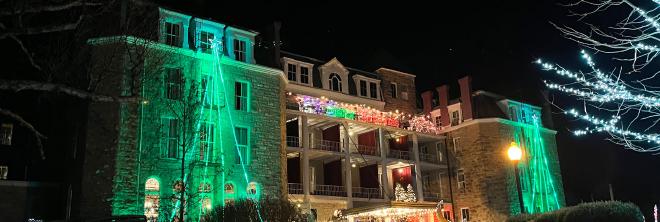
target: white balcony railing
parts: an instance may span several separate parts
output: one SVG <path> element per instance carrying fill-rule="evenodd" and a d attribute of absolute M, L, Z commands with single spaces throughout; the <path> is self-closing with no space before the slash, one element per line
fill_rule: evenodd
<path fill-rule="evenodd" d="M 287 136 L 286 139 L 286 143 L 288 147 L 301 147 L 300 145 L 300 141 L 299 137 L 293 136 Z"/>
<path fill-rule="evenodd" d="M 351 152 L 353 153 L 357 153 L 365 155 L 378 156 L 379 154 L 377 147 L 364 145 L 355 145 L 356 149 Z"/>
<path fill-rule="evenodd" d="M 312 145 L 311 149 L 323 150 L 327 151 L 340 152 L 341 148 L 341 143 L 337 141 L 321 140 L 315 140 L 313 144 Z"/>
<path fill-rule="evenodd" d="M 346 196 L 346 192 L 344 186 L 328 185 L 316 185 L 314 190 L 313 195 L 334 196 L 342 196 L 340 197 Z"/>
<path fill-rule="evenodd" d="M 410 158 L 410 151 L 394 150 L 389 150 L 389 152 L 387 156 L 390 158 L 402 159 L 409 160 Z"/>
<path fill-rule="evenodd" d="M 425 162 L 434 163 L 439 163 L 439 161 L 436 155 L 425 153 L 420 153 L 420 160 L 421 160 Z"/>
<path fill-rule="evenodd" d="M 425 201 L 429 201 L 436 202 L 441 200 L 442 198 L 440 193 L 428 192 L 423 192 L 423 196 Z"/>
<path fill-rule="evenodd" d="M 357 187 L 353 187 L 352 190 L 352 196 L 355 197 L 363 198 L 376 199 L 382 199 L 382 193 L 380 189 L 381 188 L 373 188 Z"/>
<path fill-rule="evenodd" d="M 302 184 L 298 183 L 288 183 L 288 193 L 291 194 L 303 194 L 303 188 Z"/>

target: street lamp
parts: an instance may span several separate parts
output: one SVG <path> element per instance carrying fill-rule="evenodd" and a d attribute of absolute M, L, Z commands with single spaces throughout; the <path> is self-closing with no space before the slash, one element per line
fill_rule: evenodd
<path fill-rule="evenodd" d="M 513 141 L 508 149 L 508 155 L 510 160 L 513 161 L 514 170 L 516 181 L 516 186 L 520 205 L 520 209 L 521 213 L 525 213 L 524 204 L 522 194 L 518 169 L 518 163 L 521 159 L 522 157 L 522 150 L 517 146 L 515 142 L 514 143 Z"/>

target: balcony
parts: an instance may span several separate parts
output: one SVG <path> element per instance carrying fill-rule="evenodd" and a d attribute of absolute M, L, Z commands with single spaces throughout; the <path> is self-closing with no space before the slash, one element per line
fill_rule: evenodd
<path fill-rule="evenodd" d="M 410 151 L 393 150 L 389 150 L 389 152 L 387 156 L 389 158 L 402 159 L 409 160 L 410 158 Z"/>
<path fill-rule="evenodd" d="M 300 147 L 300 141 L 299 137 L 293 136 L 287 136 L 286 139 L 286 143 L 288 147 Z"/>
<path fill-rule="evenodd" d="M 316 185 L 315 188 L 314 192 L 312 193 L 313 195 L 334 196 L 344 197 L 347 195 L 344 186 L 328 185 Z"/>
<path fill-rule="evenodd" d="M 303 194 L 303 188 L 302 184 L 298 183 L 288 183 L 288 193 L 291 194 Z"/>
<path fill-rule="evenodd" d="M 379 154 L 377 147 L 364 145 L 355 145 L 356 149 L 357 150 L 353 150 L 352 153 L 358 153 L 363 155 L 378 156 Z"/>
<path fill-rule="evenodd" d="M 381 188 L 373 188 L 357 187 L 353 187 L 352 190 L 352 196 L 355 197 L 361 198 L 376 199 L 382 199 L 382 193 L 380 189 Z"/>
<path fill-rule="evenodd" d="M 436 202 L 442 200 L 441 194 L 440 193 L 428 192 L 424 192 L 423 195 L 425 201 Z"/>
<path fill-rule="evenodd" d="M 336 141 L 322 140 L 318 139 L 320 140 L 314 140 L 314 142 L 310 148 L 312 149 L 329 151 L 336 152 L 340 152 L 341 148 L 341 143 Z"/>
<path fill-rule="evenodd" d="M 440 162 L 437 157 L 436 155 L 425 153 L 420 153 L 420 160 L 425 162 L 434 163 L 438 163 Z"/>

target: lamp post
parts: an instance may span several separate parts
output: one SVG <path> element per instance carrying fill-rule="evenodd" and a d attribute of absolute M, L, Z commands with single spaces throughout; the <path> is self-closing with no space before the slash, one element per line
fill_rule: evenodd
<path fill-rule="evenodd" d="M 513 164 L 516 181 L 516 185 L 519 203 L 520 205 L 520 209 L 521 213 L 525 213 L 524 205 L 521 188 L 518 167 L 518 162 L 521 160 L 522 156 L 522 150 L 517 146 L 515 142 L 514 143 L 513 141 L 508 149 L 508 155 L 510 160 L 513 161 Z"/>

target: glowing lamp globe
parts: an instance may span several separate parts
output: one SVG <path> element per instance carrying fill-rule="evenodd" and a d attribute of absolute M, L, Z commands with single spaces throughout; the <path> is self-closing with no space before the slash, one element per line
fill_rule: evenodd
<path fill-rule="evenodd" d="M 521 159 L 522 155 L 522 151 L 513 141 L 508 149 L 508 155 L 511 161 L 518 161 Z"/>

